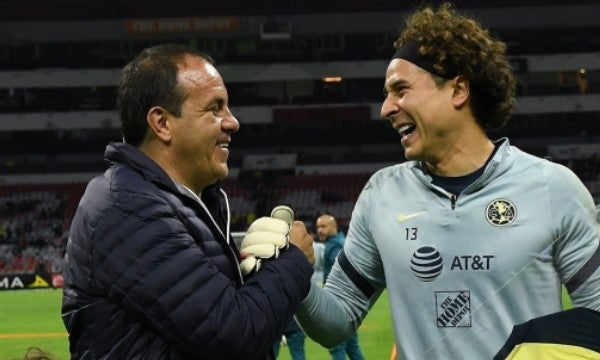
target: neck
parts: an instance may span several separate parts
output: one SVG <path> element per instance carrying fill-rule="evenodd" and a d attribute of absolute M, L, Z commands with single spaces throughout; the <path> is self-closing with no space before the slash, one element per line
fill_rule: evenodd
<path fill-rule="evenodd" d="M 454 144 L 438 162 L 426 162 L 427 167 L 430 172 L 436 175 L 450 177 L 455 177 L 467 175 L 481 168 L 488 160 L 494 149 L 494 145 L 487 136 L 482 137 L 478 137 L 478 141 L 471 141 L 462 145 L 458 144 Z"/>

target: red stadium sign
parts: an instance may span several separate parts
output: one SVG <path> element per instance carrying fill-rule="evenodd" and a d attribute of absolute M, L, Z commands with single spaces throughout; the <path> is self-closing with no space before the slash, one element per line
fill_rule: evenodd
<path fill-rule="evenodd" d="M 214 17 L 193 17 L 171 18 L 132 19 L 124 20 L 125 32 L 131 34 L 149 34 L 168 33 L 191 32 L 203 32 L 207 33 L 220 32 L 231 32 L 238 31 L 240 25 L 240 21 L 239 17 L 231 16 L 218 16 Z"/>

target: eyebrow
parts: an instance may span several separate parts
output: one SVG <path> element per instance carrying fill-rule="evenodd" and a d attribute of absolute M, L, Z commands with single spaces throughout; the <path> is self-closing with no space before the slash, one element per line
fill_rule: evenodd
<path fill-rule="evenodd" d="M 206 105 L 206 107 L 209 108 L 215 105 L 222 107 L 224 106 L 226 102 L 225 97 L 220 94 L 214 94 L 207 100 Z"/>
<path fill-rule="evenodd" d="M 387 87 L 388 89 L 388 86 L 391 91 L 397 91 L 405 88 L 409 86 L 409 82 L 405 80 L 401 79 L 398 79 L 389 84 L 389 86 L 384 85 L 383 92 L 383 93 L 387 97 L 388 93 Z"/>

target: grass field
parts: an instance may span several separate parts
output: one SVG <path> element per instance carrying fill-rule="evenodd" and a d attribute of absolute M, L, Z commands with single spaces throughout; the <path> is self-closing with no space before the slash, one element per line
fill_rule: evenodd
<path fill-rule="evenodd" d="M 0 291 L 0 360 L 21 360 L 28 348 L 33 346 L 41 348 L 52 354 L 56 360 L 70 360 L 67 335 L 60 317 L 61 290 L 46 289 L 44 290 L 30 290 Z M 359 331 L 359 337 L 366 359 L 388 359 L 390 354 L 393 341 L 393 337 L 389 315 L 387 296 L 382 296 Z M 308 360 L 330 359 L 327 350 L 307 339 L 306 347 Z M 287 347 L 281 347 L 279 359 L 290 359 Z"/>
<path fill-rule="evenodd" d="M 66 360 L 70 359 L 67 336 L 65 329 L 60 318 L 61 290 L 47 289 L 45 290 L 32 290 L 0 291 L 0 360 L 20 360 L 30 346 L 39 347 L 52 354 L 56 360 Z M 385 292 L 375 305 L 359 330 L 359 340 L 364 353 L 367 360 L 388 360 L 390 355 L 393 341 L 393 334 L 389 314 L 387 294 Z M 327 350 L 307 338 L 306 345 L 307 360 L 328 360 L 330 357 Z M 281 347 L 278 359 L 283 360 L 290 360 L 287 347 Z M 565 304 L 570 308 L 570 300 L 564 295 Z"/>
<path fill-rule="evenodd" d="M 389 312 L 387 293 L 384 293 L 373 307 L 360 328 L 358 338 L 366 360 L 388 360 L 392 351 L 393 341 L 393 332 Z M 305 343 L 306 355 L 307 360 L 331 360 L 331 356 L 327 350 L 313 341 L 307 338 Z M 278 360 L 290 360 L 289 349 L 282 345 L 278 356 Z"/>
<path fill-rule="evenodd" d="M 33 346 L 41 348 L 52 354 L 58 360 L 66 360 L 70 359 L 68 348 L 67 334 L 60 318 L 60 308 L 62 291 L 55 289 L 46 289 L 42 290 L 28 290 L 0 291 L 0 360 L 13 360 L 22 359 L 27 349 Z"/>

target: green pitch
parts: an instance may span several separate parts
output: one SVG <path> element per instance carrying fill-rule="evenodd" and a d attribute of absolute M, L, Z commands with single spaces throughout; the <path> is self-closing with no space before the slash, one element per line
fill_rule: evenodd
<path fill-rule="evenodd" d="M 393 345 L 393 332 L 388 303 L 387 292 L 384 292 L 375 304 L 359 329 L 358 334 L 359 343 L 366 360 L 388 360 L 391 354 Z M 309 338 L 306 338 L 305 347 L 307 360 L 331 360 L 331 356 L 327 350 Z M 286 346 L 282 346 L 279 351 L 278 360 L 291 360 L 289 350 Z"/>
<path fill-rule="evenodd" d="M 44 290 L 32 290 L 0 291 L 0 360 L 21 360 L 29 347 L 38 347 L 48 352 L 57 360 L 66 360 L 70 359 L 67 336 L 65 329 L 60 318 L 61 290 L 48 289 Z M 359 330 L 359 340 L 366 359 L 388 360 L 391 353 L 393 341 L 393 333 L 389 314 L 387 294 L 384 293 L 372 309 Z M 307 338 L 306 347 L 307 360 L 330 360 L 327 350 Z M 290 360 L 288 348 L 283 346 L 280 350 L 279 360 Z M 570 307 L 568 296 L 564 295 L 565 304 Z"/>
<path fill-rule="evenodd" d="M 53 355 L 58 360 L 66 360 L 70 359 L 68 348 L 67 334 L 60 318 L 60 310 L 62 291 L 55 289 L 46 289 L 42 290 L 26 290 L 0 291 L 0 360 L 21 360 L 29 347 L 38 347 Z"/>
<path fill-rule="evenodd" d="M 28 348 L 33 346 L 41 348 L 52 354 L 58 360 L 66 360 L 70 359 L 67 336 L 65 329 L 60 318 L 61 290 L 41 290 L 0 291 L 0 360 L 21 360 Z M 392 349 L 393 337 L 389 315 L 387 296 L 382 296 L 369 315 L 359 332 L 359 338 L 363 350 L 367 359 L 388 359 Z M 331 359 L 327 350 L 307 339 L 307 360 Z M 289 359 L 288 347 L 282 346 L 278 359 Z"/>

